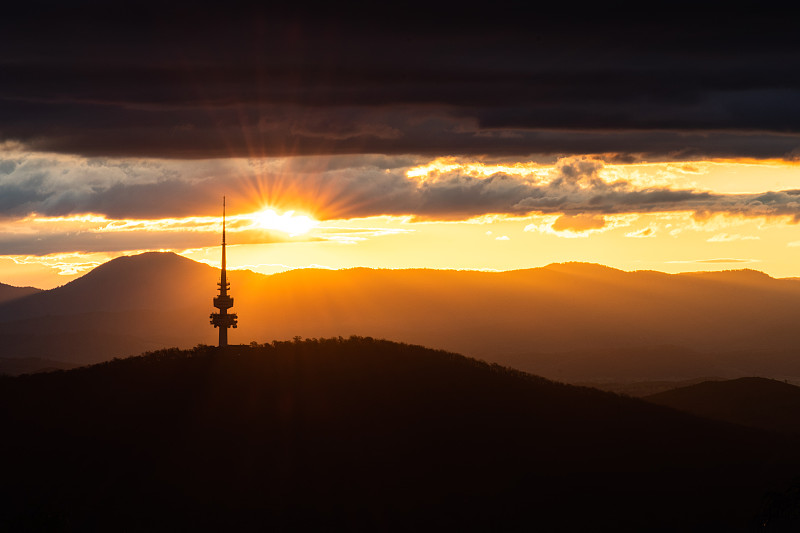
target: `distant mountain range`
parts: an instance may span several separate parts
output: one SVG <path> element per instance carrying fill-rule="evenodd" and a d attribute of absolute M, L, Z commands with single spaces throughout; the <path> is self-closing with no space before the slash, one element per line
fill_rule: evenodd
<path fill-rule="evenodd" d="M 766 432 L 696 417 L 661 406 L 592 389 L 561 384 L 450 353 L 366 338 L 336 338 L 228 348 L 199 347 L 189 351 L 169 350 L 69 371 L 0 379 L 0 454 L 5 460 L 0 483 L 0 531 L 266 531 L 270 530 L 425 531 L 797 531 L 795 478 L 800 475 L 799 436 Z"/>
<path fill-rule="evenodd" d="M 648 401 L 705 417 L 763 429 L 800 433 L 800 387 L 774 380 L 754 377 L 723 381 L 709 381 L 675 389 L 644 397 Z"/>
<path fill-rule="evenodd" d="M 756 375 L 784 378 L 800 376 L 800 359 L 794 355 L 800 339 L 800 281 L 775 279 L 751 270 L 673 275 L 649 271 L 625 272 L 594 264 L 566 263 L 534 269 L 494 273 L 469 271 L 352 269 L 346 270 L 297 270 L 268 276 L 246 271 L 231 271 L 229 277 L 240 326 L 229 335 L 233 343 L 304 337 L 366 335 L 447 349 L 564 381 L 684 380 L 705 376 L 728 378 Z M 219 271 L 170 253 L 149 253 L 112 260 L 64 286 L 0 303 L 0 354 L 4 357 L 37 357 L 74 363 L 90 363 L 167 346 L 190 347 L 199 343 L 216 344 L 216 331 L 207 323 Z"/>
<path fill-rule="evenodd" d="M 29 287 L 17 287 L 1 283 L 0 284 L 0 303 L 12 301 L 35 293 L 42 292 L 40 289 Z"/>

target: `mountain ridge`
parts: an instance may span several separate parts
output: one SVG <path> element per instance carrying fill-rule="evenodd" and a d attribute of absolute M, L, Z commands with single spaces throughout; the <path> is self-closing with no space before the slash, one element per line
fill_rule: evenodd
<path fill-rule="evenodd" d="M 501 270 L 411 267 L 407 268 L 389 268 L 358 266 L 335 269 L 331 268 L 315 267 L 297 268 L 269 274 L 262 274 L 246 268 L 229 268 L 228 272 L 244 272 L 260 276 L 279 276 L 283 274 L 300 271 L 320 272 L 337 271 L 384 271 L 429 272 L 471 272 L 487 274 L 526 273 L 544 270 L 561 272 L 600 271 L 628 274 L 650 274 L 673 277 L 721 277 L 742 275 L 781 281 L 800 281 L 800 277 L 774 277 L 762 271 L 748 268 L 705 271 L 692 271 L 672 273 L 649 269 L 635 270 L 626 270 L 598 263 L 579 261 L 552 262 L 544 266 Z M 115 268 L 122 263 L 137 261 L 150 257 L 166 257 L 208 266 L 218 271 L 218 269 L 206 263 L 192 260 L 174 252 L 162 252 L 154 251 L 114 258 L 94 268 L 85 274 L 62 285 L 47 290 L 34 287 L 19 287 L 0 283 L 0 289 L 7 287 L 42 292 L 56 290 L 71 285 L 75 282 L 109 268 Z"/>
<path fill-rule="evenodd" d="M 0 282 L 0 303 L 2 303 L 20 299 L 27 296 L 41 292 L 41 290 L 34 287 L 26 286 L 28 287 L 19 287 L 6 284 Z"/>
<path fill-rule="evenodd" d="M 776 380 L 757 377 L 746 377 L 733 380 L 709 381 L 678 388 L 647 396 L 642 399 L 707 418 L 725 421 L 756 428 L 787 432 L 800 433 L 800 387 Z"/>
<path fill-rule="evenodd" d="M 711 375 L 729 379 L 745 375 L 800 376 L 800 365 L 790 353 L 800 340 L 793 317 L 800 316 L 800 284 L 742 271 L 723 273 L 675 275 L 645 271 L 627 272 L 600 265 L 570 264 L 503 272 L 357 269 L 337 270 L 295 270 L 267 276 L 245 270 L 228 271 L 240 324 L 231 341 L 326 337 L 351 334 L 380 337 L 451 350 L 566 381 L 651 380 L 681 380 Z M 66 285 L 0 305 L 0 357 L 25 356 L 84 363 L 170 346 L 188 347 L 215 343 L 215 331 L 207 324 L 218 279 L 218 269 L 169 253 L 151 253 L 114 260 Z M 94 339 L 105 339 L 102 348 L 93 346 Z M 672 351 L 653 349 L 660 346 L 675 346 Z"/>

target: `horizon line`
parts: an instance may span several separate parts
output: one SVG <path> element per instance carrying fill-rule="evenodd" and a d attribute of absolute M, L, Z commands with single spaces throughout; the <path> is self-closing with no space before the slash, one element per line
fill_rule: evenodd
<path fill-rule="evenodd" d="M 246 265 L 235 267 L 228 267 L 228 272 L 248 272 L 263 276 L 272 276 L 294 271 L 313 270 L 325 270 L 334 271 L 343 270 L 406 271 L 476 272 L 490 274 L 496 274 L 545 269 L 556 266 L 581 265 L 597 267 L 630 274 L 650 272 L 671 276 L 693 274 L 711 274 L 731 272 L 754 272 L 775 280 L 800 280 L 800 275 L 777 277 L 758 269 L 749 267 L 731 268 L 712 270 L 690 270 L 672 273 L 649 268 L 641 269 L 627 269 L 596 262 L 571 260 L 573 261 L 552 262 L 544 265 L 508 269 L 474 268 L 406 267 L 379 267 L 362 265 L 339 267 L 315 264 L 296 267 L 280 264 Z M 59 288 L 84 277 L 98 268 L 118 260 L 150 254 L 171 254 L 195 263 L 218 269 L 219 265 L 212 261 L 204 261 L 190 258 L 174 250 L 141 250 L 135 253 L 121 255 L 99 264 L 61 285 L 45 289 L 31 285 L 11 285 L 0 281 L 0 285 L 18 288 L 31 288 L 43 291 L 47 291 Z M 701 265 L 724 264 L 745 264 L 750 261 L 721 259 L 711 259 L 707 260 L 683 261 L 671 261 L 672 264 L 694 264 Z M 260 266 L 270 266 L 280 268 L 274 272 L 260 272 L 252 268 Z"/>

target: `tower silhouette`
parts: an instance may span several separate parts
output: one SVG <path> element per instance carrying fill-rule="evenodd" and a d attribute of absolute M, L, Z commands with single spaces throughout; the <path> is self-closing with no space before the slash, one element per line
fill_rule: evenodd
<path fill-rule="evenodd" d="M 237 328 L 237 323 L 238 315 L 234 313 L 228 314 L 228 310 L 233 306 L 233 298 L 228 295 L 228 290 L 231 284 L 227 281 L 226 262 L 225 216 L 225 197 L 223 197 L 223 213 L 222 246 L 221 275 L 219 285 L 219 295 L 213 298 L 213 306 L 219 310 L 219 312 L 210 314 L 211 323 L 215 328 L 219 328 L 219 346 L 224 347 L 228 345 L 227 333 L 229 327 Z"/>

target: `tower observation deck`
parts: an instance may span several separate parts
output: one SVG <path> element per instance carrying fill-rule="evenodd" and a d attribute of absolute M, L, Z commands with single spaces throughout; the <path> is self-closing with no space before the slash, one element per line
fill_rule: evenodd
<path fill-rule="evenodd" d="M 219 312 L 210 314 L 211 323 L 215 328 L 219 328 L 219 346 L 223 347 L 228 345 L 227 332 L 230 327 L 237 328 L 238 315 L 234 313 L 228 313 L 228 310 L 234 306 L 233 298 L 227 294 L 231 284 L 227 281 L 226 262 L 225 216 L 225 199 L 223 196 L 223 213 L 222 246 L 221 273 L 220 282 L 218 281 L 219 295 L 213 298 L 213 306 L 219 310 Z"/>

